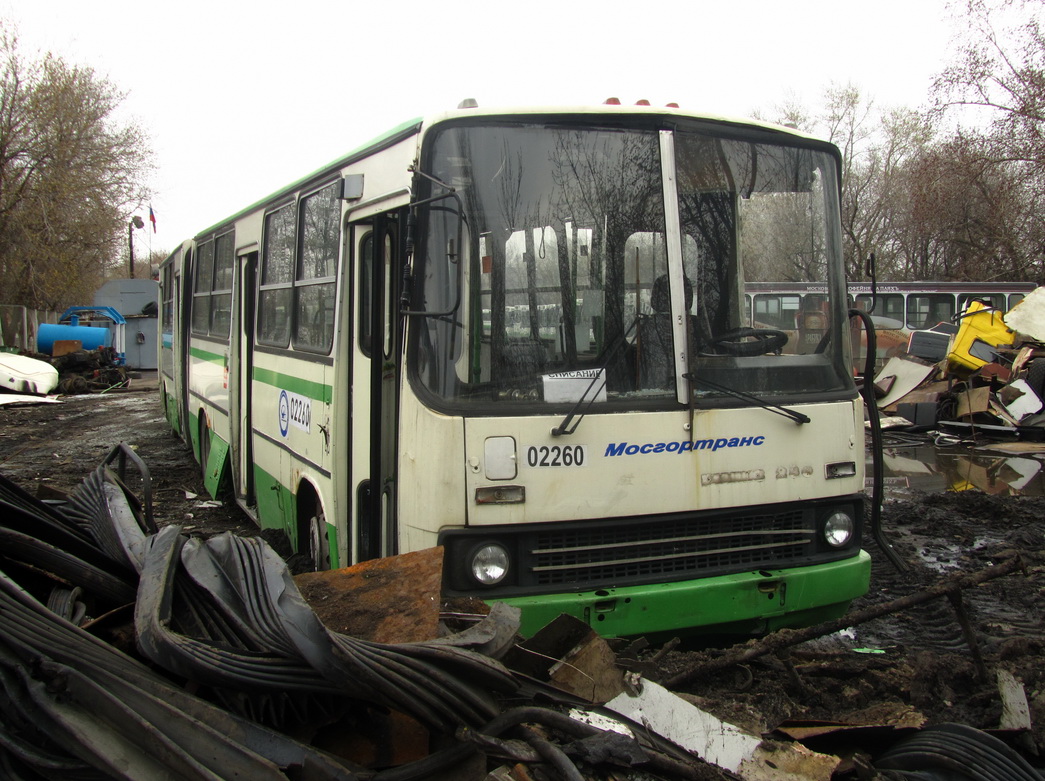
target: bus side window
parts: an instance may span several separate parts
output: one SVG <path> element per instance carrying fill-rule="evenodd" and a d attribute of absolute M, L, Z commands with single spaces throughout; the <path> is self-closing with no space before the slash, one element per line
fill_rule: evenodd
<path fill-rule="evenodd" d="M 904 323 L 904 298 L 902 294 L 878 294 L 875 303 L 874 316 L 893 319 L 899 324 Z M 872 299 L 870 294 L 861 293 L 856 296 L 857 307 L 865 311 L 870 311 Z"/>
<path fill-rule="evenodd" d="M 214 246 L 213 241 L 209 240 L 200 244 L 197 251 L 196 281 L 193 293 L 191 326 L 193 334 L 208 335 L 210 327 L 210 299 L 213 277 Z"/>
<path fill-rule="evenodd" d="M 211 298 L 210 335 L 222 339 L 229 339 L 232 309 L 232 294 L 234 270 L 234 241 L 232 232 L 228 232 L 215 239 L 213 286 L 213 292 Z"/>
<path fill-rule="evenodd" d="M 902 323 L 904 319 L 904 299 L 903 295 L 897 294 L 889 294 L 881 296 L 884 307 L 882 312 L 884 316 L 895 320 Z"/>
<path fill-rule="evenodd" d="M 164 333 L 172 333 L 174 328 L 174 296 L 173 265 L 168 265 L 164 266 L 161 272 L 163 296 L 162 315 L 162 329 Z"/>
<path fill-rule="evenodd" d="M 257 343 L 277 347 L 285 347 L 289 345 L 293 281 L 293 255 L 295 239 L 294 211 L 292 202 L 265 216 L 263 255 L 259 290 Z"/>
<path fill-rule="evenodd" d="M 755 327 L 768 327 L 788 330 L 797 328 L 797 317 L 801 303 L 801 299 L 798 295 L 778 294 L 756 294 L 754 298 L 754 313 Z"/>
<path fill-rule="evenodd" d="M 300 256 L 295 283 L 295 302 L 294 347 L 312 352 L 328 353 L 332 345 L 334 329 L 333 315 L 335 294 L 335 282 L 340 240 L 340 203 L 337 193 L 338 182 L 334 182 L 302 199 L 300 213 Z"/>
<path fill-rule="evenodd" d="M 923 329 L 930 328 L 938 323 L 951 321 L 955 313 L 955 301 L 953 294 L 913 294 L 908 296 L 906 318 L 907 327 L 913 329 Z"/>
<path fill-rule="evenodd" d="M 374 245 L 374 235 L 371 233 L 365 236 L 361 244 L 359 262 L 357 286 L 358 292 L 358 320 L 357 324 L 358 342 L 360 349 L 365 356 L 370 357 L 372 349 L 372 312 Z"/>
<path fill-rule="evenodd" d="M 1001 293 L 961 293 L 958 297 L 958 312 L 964 312 L 971 301 L 979 301 L 1001 311 L 1005 311 L 1005 295 Z"/>

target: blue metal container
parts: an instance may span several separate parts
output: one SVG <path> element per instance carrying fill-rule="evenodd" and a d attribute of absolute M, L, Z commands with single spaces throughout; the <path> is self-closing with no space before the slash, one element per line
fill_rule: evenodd
<path fill-rule="evenodd" d="M 84 350 L 91 351 L 103 346 L 111 346 L 111 330 L 107 327 L 100 327 L 58 324 L 39 324 L 37 336 L 37 347 L 40 352 L 46 354 L 53 354 L 54 341 L 76 340 L 81 342 Z"/>

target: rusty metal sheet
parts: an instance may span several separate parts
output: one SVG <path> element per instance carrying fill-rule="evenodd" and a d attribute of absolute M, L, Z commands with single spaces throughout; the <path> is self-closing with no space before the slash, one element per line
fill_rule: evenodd
<path fill-rule="evenodd" d="M 305 600 L 329 630 L 376 642 L 387 643 L 420 642 L 438 637 L 439 603 L 442 580 L 443 549 L 438 547 L 417 552 L 364 562 L 348 568 L 300 574 L 294 579 Z"/>

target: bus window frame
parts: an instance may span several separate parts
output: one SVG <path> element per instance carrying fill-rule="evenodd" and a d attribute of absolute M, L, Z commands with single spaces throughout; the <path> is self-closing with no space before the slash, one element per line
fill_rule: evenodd
<path fill-rule="evenodd" d="M 362 354 L 368 358 L 372 358 L 372 324 L 373 302 L 374 246 L 375 236 L 373 230 L 368 230 L 361 238 L 359 242 L 358 277 L 357 286 L 358 293 L 357 316 L 357 344 Z"/>
<path fill-rule="evenodd" d="M 257 314 L 255 332 L 255 340 L 258 345 L 282 349 L 289 349 L 292 330 L 293 309 L 294 249 L 296 242 L 297 222 L 294 218 L 296 201 L 287 201 L 265 212 L 263 220 L 261 264 L 257 298 Z M 277 234 L 272 229 L 278 219 L 283 220 L 281 224 L 289 224 L 290 237 L 279 235 L 282 244 L 291 246 L 289 263 L 275 266 L 273 250 Z M 266 305 L 269 300 L 275 301 L 275 308 L 281 304 L 285 310 L 285 319 L 279 325 L 280 338 L 263 337 L 263 328 L 268 325 L 271 312 Z M 275 272 L 279 272 L 278 278 L 273 279 Z M 291 218 L 288 222 L 286 216 Z"/>
<path fill-rule="evenodd" d="M 231 331 L 234 281 L 235 269 L 235 251 L 234 230 L 229 230 L 214 236 L 213 264 L 208 335 L 212 338 L 228 341 Z M 218 278 L 219 248 L 227 248 L 228 267 L 223 268 L 223 276 L 227 278 L 227 287 L 216 287 L 223 282 Z M 222 298 L 228 303 L 224 310 L 226 318 L 224 328 L 215 329 L 217 311 L 216 303 Z"/>
<path fill-rule="evenodd" d="M 195 255 L 196 268 L 194 275 L 190 324 L 190 333 L 194 336 L 212 339 L 228 343 L 231 331 L 234 265 L 234 229 L 230 228 L 198 242 Z M 228 248 L 232 262 L 224 271 L 220 282 L 217 273 L 219 241 L 221 246 Z M 223 298 L 227 301 L 225 328 L 215 328 L 215 302 Z M 227 279 L 227 286 L 217 287 Z"/>
<path fill-rule="evenodd" d="M 980 301 L 984 303 L 989 303 L 991 307 L 1004 311 L 1006 302 L 1006 294 L 999 292 L 969 292 L 960 292 L 956 294 L 956 313 L 960 313 L 965 311 L 971 301 Z"/>
<path fill-rule="evenodd" d="M 948 322 L 952 320 L 956 312 L 956 298 L 953 293 L 927 292 L 912 292 L 907 294 L 904 323 L 907 328 L 913 330 L 922 330 L 933 327 L 940 322 Z M 944 318 L 937 318 L 933 320 L 933 301 L 938 302 L 948 301 L 951 312 Z M 925 310 L 924 316 L 915 321 L 913 317 L 915 313 L 921 314 L 921 310 L 913 310 L 914 303 L 924 299 L 929 301 L 929 305 Z"/>
<path fill-rule="evenodd" d="M 292 283 L 291 304 L 290 346 L 296 351 L 319 355 L 329 355 L 333 346 L 337 317 L 336 281 L 341 263 L 342 232 L 340 202 L 337 189 L 340 179 L 326 182 L 301 195 L 297 201 L 294 271 Z M 314 246 L 325 246 L 327 250 L 333 248 L 332 265 L 332 272 L 321 277 L 306 276 L 306 255 L 306 244 L 310 237 L 305 224 L 309 206 L 326 191 L 333 193 L 333 203 L 337 211 L 337 234 L 332 240 L 316 242 Z M 326 290 L 330 304 L 330 313 L 325 322 L 322 342 L 311 342 L 304 338 L 304 326 L 302 322 L 302 292 L 319 288 Z"/>
<path fill-rule="evenodd" d="M 208 337 L 210 332 L 210 299 L 213 282 L 214 252 L 213 236 L 196 244 L 194 280 L 192 295 L 192 312 L 190 322 L 190 331 L 193 336 Z"/>

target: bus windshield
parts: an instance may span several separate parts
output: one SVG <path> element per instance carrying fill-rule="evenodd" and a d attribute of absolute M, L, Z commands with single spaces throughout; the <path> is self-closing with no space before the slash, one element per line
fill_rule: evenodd
<path fill-rule="evenodd" d="M 423 156 L 429 203 L 420 209 L 421 240 L 415 263 L 416 309 L 433 315 L 413 318 L 410 355 L 414 376 L 444 407 L 496 411 L 508 405 L 550 405 L 592 401 L 595 405 L 669 408 L 689 403 L 730 406 L 746 403 L 729 390 L 786 400 L 836 397 L 853 392 L 839 235 L 830 227 L 837 218 L 837 166 L 834 156 L 816 146 L 785 145 L 725 136 L 704 123 L 664 130 L 504 124 L 447 126 L 432 132 Z M 803 311 L 754 311 L 745 284 L 767 282 L 817 282 L 823 295 L 807 296 Z"/>

